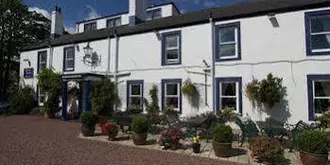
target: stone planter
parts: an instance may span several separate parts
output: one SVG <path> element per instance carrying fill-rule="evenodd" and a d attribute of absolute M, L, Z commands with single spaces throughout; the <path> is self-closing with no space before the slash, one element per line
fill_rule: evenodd
<path fill-rule="evenodd" d="M 221 157 L 228 157 L 232 156 L 232 144 L 230 143 L 221 143 L 214 141 L 212 141 L 212 145 L 216 156 Z"/>
<path fill-rule="evenodd" d="M 87 127 L 86 125 L 82 124 L 81 127 L 81 132 L 83 135 L 84 136 L 93 136 L 95 131 L 95 127 L 93 128 L 92 129 Z"/>
<path fill-rule="evenodd" d="M 132 135 L 134 144 L 137 145 L 145 145 L 147 141 L 146 142 L 147 137 L 147 133 L 137 133 L 133 132 Z"/>
<path fill-rule="evenodd" d="M 309 153 L 308 152 L 300 151 L 300 158 L 303 164 L 306 165 L 326 165 L 328 161 L 328 154 L 324 155 Z"/>
<path fill-rule="evenodd" d="M 192 144 L 193 152 L 196 153 L 200 153 L 200 149 L 201 145 L 200 143 L 194 143 Z"/>

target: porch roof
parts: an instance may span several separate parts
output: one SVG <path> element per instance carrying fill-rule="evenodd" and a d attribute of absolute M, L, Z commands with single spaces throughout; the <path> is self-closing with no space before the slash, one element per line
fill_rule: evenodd
<path fill-rule="evenodd" d="M 95 73 L 65 73 L 61 75 L 63 81 L 98 81 L 106 77 L 104 76 L 106 75 Z"/>

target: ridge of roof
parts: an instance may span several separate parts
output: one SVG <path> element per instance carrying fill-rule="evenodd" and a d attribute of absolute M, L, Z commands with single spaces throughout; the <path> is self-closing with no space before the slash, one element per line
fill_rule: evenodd
<path fill-rule="evenodd" d="M 330 6 L 330 0 L 262 0 L 260 1 L 246 2 L 228 6 L 210 8 L 194 12 L 182 14 L 176 16 L 166 17 L 145 22 L 134 26 L 124 25 L 119 27 L 106 29 L 102 29 L 75 34 L 62 36 L 53 40 L 39 44 L 31 45 L 24 48 L 21 50 L 26 51 L 49 47 L 49 45 L 55 46 L 92 41 L 96 40 L 105 39 L 109 37 L 113 38 L 115 33 L 118 36 L 124 36 L 148 32 L 158 30 L 188 26 L 206 23 L 209 22 L 210 14 L 215 21 L 221 21 L 233 19 L 243 18 L 261 15 L 269 13 L 280 13 L 301 10 L 323 7 Z"/>

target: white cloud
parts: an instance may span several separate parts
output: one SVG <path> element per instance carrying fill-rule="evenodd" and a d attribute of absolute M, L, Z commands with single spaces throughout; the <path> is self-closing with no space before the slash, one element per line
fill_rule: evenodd
<path fill-rule="evenodd" d="M 65 26 L 65 31 L 66 31 L 71 34 L 75 34 L 76 32 L 76 28 L 75 27 Z"/>
<path fill-rule="evenodd" d="M 201 4 L 200 3 L 200 0 L 194 0 L 193 3 L 197 5 Z"/>
<path fill-rule="evenodd" d="M 206 7 L 209 7 L 217 5 L 216 4 L 216 2 L 212 0 L 206 0 L 203 5 Z"/>
<path fill-rule="evenodd" d="M 38 13 L 43 15 L 45 17 L 49 19 L 51 19 L 51 15 L 47 10 L 36 7 L 29 7 L 28 10 L 30 11 L 34 11 Z"/>
<path fill-rule="evenodd" d="M 90 5 L 86 5 L 86 8 L 90 9 L 89 10 L 88 16 L 84 18 L 86 19 L 84 20 L 86 20 L 97 18 L 101 16 L 97 13 L 97 12 L 95 8 L 94 8 Z"/>

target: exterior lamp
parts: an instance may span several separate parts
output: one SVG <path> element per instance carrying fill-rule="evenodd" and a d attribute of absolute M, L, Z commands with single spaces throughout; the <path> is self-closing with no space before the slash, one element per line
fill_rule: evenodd
<path fill-rule="evenodd" d="M 84 50 L 85 55 L 90 57 L 93 51 L 93 47 L 92 49 L 89 45 L 89 43 L 87 43 L 87 46 L 83 48 Z"/>

